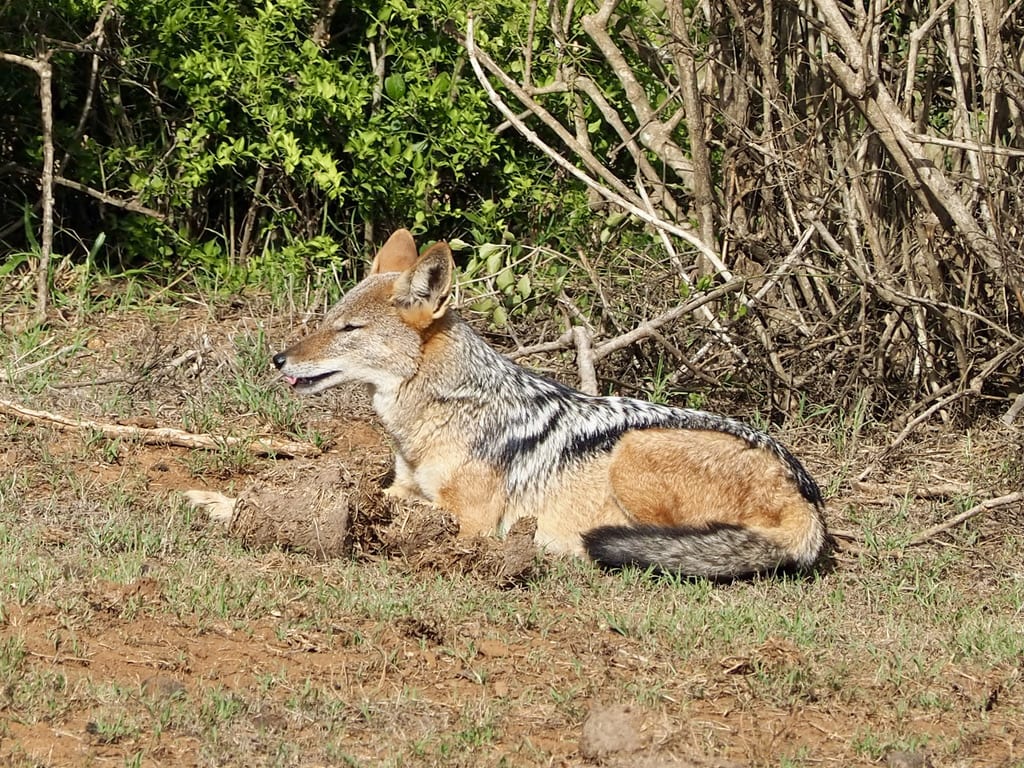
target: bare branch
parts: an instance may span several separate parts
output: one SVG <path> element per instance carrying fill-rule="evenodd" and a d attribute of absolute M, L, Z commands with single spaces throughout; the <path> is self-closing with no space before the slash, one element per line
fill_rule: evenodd
<path fill-rule="evenodd" d="M 908 542 L 908 546 L 917 546 L 927 542 L 939 534 L 949 530 L 984 512 L 1024 501 L 1024 492 L 1014 492 L 1000 497 L 990 498 L 951 518 L 922 531 L 912 537 Z"/>
<path fill-rule="evenodd" d="M 642 86 L 624 56 L 607 31 L 607 26 L 612 14 L 619 4 L 619 0 L 604 0 L 597 13 L 582 16 L 581 24 L 610 65 L 623 87 L 628 101 L 640 124 L 639 138 L 642 144 L 664 160 L 688 188 L 692 188 L 693 164 L 672 139 L 670 126 L 658 120 Z"/>
<path fill-rule="evenodd" d="M 505 118 L 525 137 L 559 165 L 590 188 L 651 225 L 664 230 L 690 243 L 715 264 L 724 279 L 728 280 L 732 277 L 718 255 L 711 247 L 691 232 L 651 214 L 637 203 L 632 193 L 619 181 L 615 179 L 616 192 L 601 184 L 586 174 L 546 144 L 508 108 L 485 75 L 480 64 L 485 56 L 480 53 L 473 38 L 473 16 L 469 15 L 467 29 L 466 46 L 473 69 L 492 102 Z M 506 75 L 501 78 L 503 83 L 527 103 L 532 100 Z M 562 139 L 571 147 L 579 145 L 563 128 L 559 132 Z M 618 191 L 621 186 L 625 194 Z"/>
<path fill-rule="evenodd" d="M 41 175 L 41 192 L 42 230 L 40 240 L 40 253 L 36 276 L 36 320 L 42 324 L 47 316 L 49 300 L 49 274 L 53 240 L 53 218 L 54 198 L 53 194 L 54 174 L 53 115 L 52 90 L 52 67 L 49 60 L 51 52 L 45 51 L 34 59 L 0 51 L 0 60 L 28 68 L 34 71 L 39 79 L 40 109 L 43 144 L 43 155 Z"/>
<path fill-rule="evenodd" d="M 172 428 L 146 428 L 78 419 L 50 412 L 30 409 L 10 400 L 0 400 L 0 413 L 34 423 L 48 424 L 62 430 L 90 430 L 98 432 L 110 439 L 127 439 L 153 445 L 171 445 L 195 449 L 216 450 L 239 447 L 258 455 L 264 455 L 285 457 L 316 456 L 322 451 L 311 444 L 277 440 L 273 438 L 253 438 L 249 439 L 230 436 L 219 437 L 206 434 L 195 434 Z"/>
<path fill-rule="evenodd" d="M 53 180 L 56 184 L 88 195 L 108 205 L 134 213 L 145 215 L 158 220 L 163 220 L 167 217 L 162 213 L 141 204 L 134 200 L 126 200 L 112 196 L 99 190 L 97 190 L 79 182 L 68 179 L 61 176 L 55 176 Z"/>

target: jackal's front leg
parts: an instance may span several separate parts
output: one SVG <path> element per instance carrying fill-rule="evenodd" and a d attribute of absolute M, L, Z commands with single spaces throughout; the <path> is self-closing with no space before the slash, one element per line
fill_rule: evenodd
<path fill-rule="evenodd" d="M 400 454 L 396 454 L 395 458 L 394 477 L 392 483 L 384 491 L 385 495 L 396 499 L 412 501 L 431 501 L 426 499 L 420 487 L 416 481 L 412 469 L 407 462 Z"/>
<path fill-rule="evenodd" d="M 465 538 L 479 535 L 488 536 L 497 532 L 508 503 L 508 498 L 502 476 L 486 463 L 478 461 L 471 461 L 460 467 L 440 490 L 436 504 L 452 513 L 460 524 L 459 536 Z"/>

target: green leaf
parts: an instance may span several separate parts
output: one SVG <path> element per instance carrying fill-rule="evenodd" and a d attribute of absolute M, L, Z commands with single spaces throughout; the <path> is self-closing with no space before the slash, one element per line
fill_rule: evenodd
<path fill-rule="evenodd" d="M 405 95 L 406 91 L 406 82 L 400 73 L 395 73 L 384 79 L 384 90 L 388 97 L 393 101 L 397 101 Z"/>

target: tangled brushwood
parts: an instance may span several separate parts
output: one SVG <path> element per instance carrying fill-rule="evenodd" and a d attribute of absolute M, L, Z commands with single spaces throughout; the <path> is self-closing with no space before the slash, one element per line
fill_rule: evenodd
<path fill-rule="evenodd" d="M 1024 198 L 1022 194 L 1024 81 L 1019 48 L 1024 9 L 1001 1 L 919 2 L 859 11 L 831 0 L 791 3 L 660 4 L 606 0 L 587 10 L 561 1 L 533 11 L 523 57 L 513 66 L 495 55 L 471 24 L 465 41 L 478 78 L 507 122 L 590 187 L 593 197 L 663 236 L 660 252 L 635 248 L 633 273 L 662 279 L 675 289 L 650 289 L 651 280 L 636 279 L 622 291 L 622 267 L 587 269 L 596 300 L 589 325 L 624 340 L 591 344 L 574 331 L 544 349 L 577 347 L 591 363 L 641 337 L 654 340 L 658 356 L 674 359 L 680 382 L 748 382 L 771 391 L 777 409 L 793 411 L 797 395 L 908 423 L 935 414 L 1006 413 L 1019 389 L 1024 353 Z M 679 291 L 712 286 L 716 301 L 691 300 L 690 323 L 661 323 L 679 316 Z M 601 242 L 622 238 L 628 223 L 611 214 Z"/>

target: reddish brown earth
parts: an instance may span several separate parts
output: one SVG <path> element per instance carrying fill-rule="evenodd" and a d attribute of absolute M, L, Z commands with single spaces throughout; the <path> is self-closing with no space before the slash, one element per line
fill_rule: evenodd
<path fill-rule="evenodd" d="M 0 698 L 0 763 L 14 765 L 570 765 L 651 766 L 888 765 L 1024 766 L 1021 674 L 1024 655 L 1005 654 L 998 662 L 938 657 L 904 659 L 922 671 L 881 676 L 876 656 L 856 657 L 857 642 L 826 633 L 827 647 L 780 635 L 717 645 L 714 626 L 677 626 L 675 638 L 659 623 L 666 591 L 722 608 L 786 606 L 795 596 L 825 602 L 841 591 L 859 594 L 868 568 L 899 568 L 899 561 L 842 553 L 818 582 L 697 587 L 591 572 L 587 566 L 521 555 L 493 542 L 469 545 L 405 509 L 396 525 L 365 483 L 382 475 L 388 461 L 387 445 L 362 405 L 310 402 L 302 421 L 330 435 L 331 447 L 323 458 L 239 461 L 235 468 L 199 462 L 191 449 L 124 442 L 109 461 L 89 436 L 0 417 L 0 473 L 13 478 L 0 520 L 3 569 L 0 666 L 12 669 Z M 251 317 L 214 318 L 176 314 L 155 328 L 138 317 L 121 318 L 113 329 L 90 329 L 87 346 L 53 371 L 58 383 L 125 373 L 130 408 L 139 410 L 137 425 L 181 426 L 189 389 L 205 396 L 231 384 L 215 368 L 230 357 L 229 339 L 257 327 Z M 352 556 L 323 559 L 258 540 L 241 547 L 200 519 L 188 519 L 174 492 L 199 487 L 239 490 L 257 481 L 289 501 L 332 461 L 347 469 L 339 489 L 366 496 L 354 508 Z M 1023 576 L 1018 562 L 1006 562 L 1005 532 L 1020 537 L 1020 508 L 980 521 L 973 533 L 976 551 L 960 540 L 935 545 L 934 560 L 957 554 L 942 577 L 970 603 Z M 897 488 L 887 476 L 846 491 L 830 512 L 835 527 L 856 529 L 851 510 L 877 509 L 922 481 L 964 483 L 976 469 L 958 464 L 959 437 L 917 444 L 916 466 L 943 467 L 924 478 L 910 473 Z M 150 551 L 134 574 L 117 569 L 133 545 L 85 544 L 101 525 L 90 505 L 116 488 L 130 489 L 142 532 L 166 524 L 170 545 Z M 112 420 L 101 386 L 76 389 L 42 388 L 31 405 Z M 365 589 L 365 602 L 426 584 L 437 590 L 436 604 L 412 594 L 405 612 L 322 598 L 322 586 Z M 205 345 L 206 368 L 130 384 L 146 363 Z M 789 440 L 817 471 L 842 484 L 864 464 L 840 471 L 819 440 Z M 198 595 L 234 584 L 253 593 L 219 612 L 203 599 L 183 597 L 191 579 Z M 848 623 L 875 652 L 897 639 L 851 615 Z M 221 426 L 272 434 L 258 415 L 227 413 Z M 825 611 L 874 611 L 869 593 Z M 445 600 L 452 595 L 478 602 L 478 608 L 454 612 Z M 1011 446 L 990 464 L 1019 459 L 1019 446 Z M 650 605 L 657 614 L 649 631 L 641 618 Z M 928 521 L 910 517 L 898 524 L 917 529 Z M 7 391 L 3 397 L 27 402 L 24 391 Z M 521 570 L 509 577 L 509 557 Z"/>

